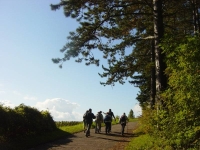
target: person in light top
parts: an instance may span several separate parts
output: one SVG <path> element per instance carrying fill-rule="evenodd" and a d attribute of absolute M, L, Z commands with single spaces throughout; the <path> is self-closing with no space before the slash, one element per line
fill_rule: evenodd
<path fill-rule="evenodd" d="M 124 131 L 127 121 L 128 123 L 128 118 L 124 112 L 123 115 L 120 117 L 119 122 L 121 125 L 121 135 L 123 136 L 124 135 Z"/>
<path fill-rule="evenodd" d="M 99 111 L 96 116 L 95 123 L 95 133 L 97 133 L 101 132 L 101 125 L 103 122 L 103 118 L 102 111 Z"/>

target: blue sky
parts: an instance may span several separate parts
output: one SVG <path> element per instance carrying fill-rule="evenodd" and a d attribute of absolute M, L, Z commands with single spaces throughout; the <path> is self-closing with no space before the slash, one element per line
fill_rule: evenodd
<path fill-rule="evenodd" d="M 100 81 L 105 81 L 97 74 L 103 71 L 101 67 L 91 66 L 87 66 L 83 63 L 77 63 L 72 59 L 64 63 L 62 70 L 50 60 L 53 58 L 62 57 L 62 55 L 59 51 L 66 42 L 66 38 L 69 34 L 70 31 L 74 31 L 78 25 L 76 21 L 65 17 L 62 9 L 56 11 L 52 11 L 49 5 L 59 3 L 59 0 L 32 1 L 22 0 L 15 1 L 1 0 L 0 3 L 0 59 L 0 102 L 7 106 L 13 107 L 23 103 L 26 105 L 37 108 L 40 110 L 48 109 L 53 117 L 55 121 L 78 121 L 82 120 L 82 115 L 87 109 L 92 108 L 94 115 L 99 111 L 107 112 L 110 107 L 116 115 L 120 115 L 124 112 L 128 114 L 132 108 L 136 116 L 141 115 L 141 110 L 136 99 L 139 89 L 127 83 L 126 85 L 117 84 L 113 87 L 100 85 Z M 106 61 L 101 59 L 103 64 Z"/>

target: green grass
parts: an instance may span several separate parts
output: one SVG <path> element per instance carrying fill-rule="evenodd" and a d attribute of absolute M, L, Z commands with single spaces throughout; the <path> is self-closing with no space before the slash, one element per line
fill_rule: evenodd
<path fill-rule="evenodd" d="M 138 121 L 138 118 L 132 118 L 130 119 L 129 117 L 129 122 L 133 122 Z"/>
<path fill-rule="evenodd" d="M 147 134 L 139 133 L 135 133 L 135 136 L 129 143 L 126 147 L 125 150 L 173 150 L 172 147 L 167 145 L 166 141 L 164 141 L 161 139 L 156 139 L 151 136 Z"/>
<path fill-rule="evenodd" d="M 76 133 L 82 131 L 83 131 L 83 123 L 80 124 L 72 126 L 65 126 L 59 127 L 59 129 L 66 132 L 71 134 Z"/>
<path fill-rule="evenodd" d="M 153 141 L 154 142 L 152 138 L 151 140 L 151 137 L 147 135 L 137 135 L 138 137 L 133 138 L 126 148 L 126 150 L 132 150 L 130 149 L 139 150 L 145 150 L 152 149 L 153 145 Z"/>

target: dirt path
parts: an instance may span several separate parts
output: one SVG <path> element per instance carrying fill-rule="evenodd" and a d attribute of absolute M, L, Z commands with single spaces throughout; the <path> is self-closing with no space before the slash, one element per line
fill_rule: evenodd
<path fill-rule="evenodd" d="M 32 150 L 124 150 L 125 145 L 134 137 L 133 133 L 133 129 L 135 129 L 137 124 L 136 122 L 129 122 L 125 129 L 125 133 L 124 136 L 121 136 L 120 133 L 121 125 L 113 125 L 112 127 L 112 131 L 110 134 L 106 135 L 104 131 L 105 131 L 105 128 L 103 126 L 101 130 L 102 132 L 98 134 L 97 135 L 94 131 L 94 129 L 91 129 L 91 136 L 87 138 L 84 133 L 84 132 L 77 133 L 65 138 L 54 142 L 39 146 L 35 148 L 29 149 Z"/>

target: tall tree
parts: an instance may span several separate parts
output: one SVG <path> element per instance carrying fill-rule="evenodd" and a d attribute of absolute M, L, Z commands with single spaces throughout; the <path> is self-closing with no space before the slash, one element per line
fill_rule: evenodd
<path fill-rule="evenodd" d="M 133 110 L 131 109 L 128 115 L 128 118 L 135 118 Z"/>
<path fill-rule="evenodd" d="M 108 65 L 102 65 L 104 72 L 99 76 L 108 78 L 106 82 L 101 84 L 108 85 L 113 84 L 116 82 L 123 84 L 127 78 L 131 77 L 134 81 L 136 73 L 142 74 L 146 74 L 144 68 L 148 68 L 151 75 L 149 78 L 151 85 L 149 87 L 152 106 L 155 104 L 155 94 L 157 103 L 159 100 L 159 93 L 167 88 L 167 79 L 164 72 L 166 65 L 164 61 L 165 55 L 162 51 L 161 47 L 159 46 L 165 32 L 165 31 L 173 33 L 181 33 L 185 30 L 185 33 L 191 33 L 191 24 L 188 30 L 185 29 L 190 25 L 187 20 L 192 17 L 192 5 L 195 4 L 195 10 L 198 10 L 199 6 L 195 0 L 193 3 L 187 0 L 182 0 L 178 2 L 174 0 L 170 1 L 164 0 L 136 0 L 132 1 L 128 0 L 107 0 L 103 1 L 91 0 L 62 0 L 59 4 L 51 5 L 52 10 L 56 10 L 63 6 L 66 17 L 76 18 L 80 25 L 75 32 L 70 32 L 69 41 L 61 50 L 64 54 L 64 58 L 57 58 L 52 60 L 56 63 L 60 63 L 61 68 L 63 63 L 71 58 L 77 58 L 76 61 L 79 62 L 85 61 L 86 65 L 95 64 L 99 67 L 100 61 L 93 53 L 93 51 L 98 49 L 103 53 L 103 57 L 108 61 Z M 144 55 L 150 56 L 145 61 Z M 151 62 L 151 67 L 147 67 L 149 62 Z M 143 43 L 143 46 L 139 46 Z"/>
<path fill-rule="evenodd" d="M 116 82 L 124 83 L 124 78 L 133 77 L 136 72 L 138 72 L 138 66 L 137 62 L 138 58 L 135 57 L 134 50 L 138 42 L 142 40 L 150 40 L 155 39 L 155 54 L 156 76 L 156 85 L 158 93 L 161 89 L 161 87 L 166 87 L 166 83 L 164 79 L 164 69 L 163 60 L 159 44 L 164 32 L 162 20 L 162 0 L 154 0 L 153 3 L 149 0 L 143 1 L 137 0 L 133 1 L 125 0 L 126 1 L 113 0 L 99 1 L 93 0 L 87 1 L 70 0 L 64 1 L 56 5 L 51 5 L 52 9 L 55 10 L 63 6 L 67 17 L 77 18 L 81 26 L 77 28 L 76 32 L 71 32 L 68 38 L 71 41 L 65 45 L 61 51 L 65 53 L 63 58 L 52 59 L 56 63 L 61 63 L 60 67 L 64 61 L 68 60 L 72 57 L 78 57 L 77 62 L 86 61 L 86 65 L 94 64 L 99 65 L 99 60 L 94 57 L 92 50 L 98 49 L 103 52 L 104 56 L 108 61 L 108 67 L 103 66 L 104 72 L 100 75 L 103 77 L 109 77 L 105 85 L 109 84 L 113 84 Z M 149 19 L 154 19 L 154 24 L 147 26 L 145 25 L 144 18 Z M 148 28 L 154 29 L 151 35 L 148 34 Z M 81 53 L 83 57 L 79 57 Z"/>
<path fill-rule="evenodd" d="M 167 82 L 166 77 L 164 73 L 165 68 L 166 70 L 166 64 L 165 66 L 164 59 L 165 55 L 162 51 L 160 47 L 161 40 L 164 34 L 163 17 L 163 1 L 161 0 L 153 0 L 153 4 L 154 26 L 154 34 L 155 58 L 155 62 L 156 84 L 156 101 L 162 103 L 162 101 L 160 101 L 159 95 L 161 91 L 167 87 Z"/>

